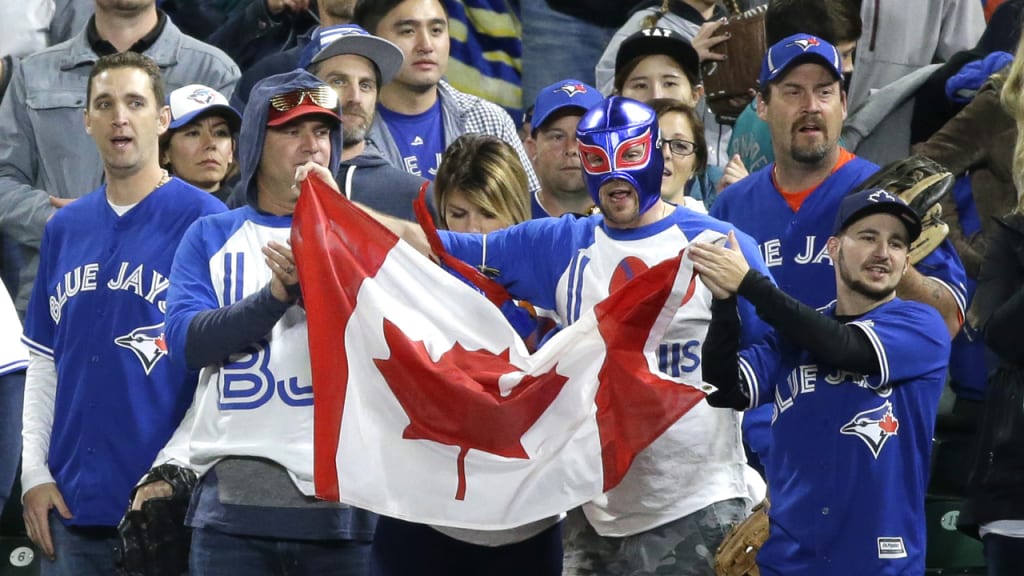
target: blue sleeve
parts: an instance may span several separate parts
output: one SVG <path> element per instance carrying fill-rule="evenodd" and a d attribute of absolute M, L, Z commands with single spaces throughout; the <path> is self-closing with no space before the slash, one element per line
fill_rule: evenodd
<path fill-rule="evenodd" d="M 961 321 L 965 317 L 967 301 L 966 280 L 966 272 L 951 242 L 947 239 L 927 256 L 915 265 L 916 270 L 923 275 L 939 282 L 952 293 L 959 309 Z"/>
<path fill-rule="evenodd" d="M 178 247 L 172 264 L 168 291 L 165 333 L 170 359 L 185 364 L 185 350 L 188 328 L 194 316 L 201 311 L 219 308 L 219 302 L 213 287 L 210 272 L 209 258 L 204 237 L 208 231 L 205 219 L 200 219 L 192 224 L 185 233 Z"/>
<path fill-rule="evenodd" d="M 761 341 L 771 330 L 771 326 L 762 320 L 756 313 L 755 307 L 745 298 L 741 298 L 738 307 L 742 325 L 740 347 L 745 348 Z M 736 235 L 745 258 L 751 268 L 759 272 L 770 279 L 774 286 L 775 283 L 763 259 L 756 243 L 750 236 L 737 230 Z"/>
<path fill-rule="evenodd" d="M 749 408 L 754 408 L 772 401 L 775 382 L 780 379 L 780 372 L 784 370 L 787 363 L 785 359 L 786 354 L 774 332 L 769 332 L 759 343 L 743 348 L 740 352 L 738 364 L 741 378 L 747 384 L 750 400 Z"/>
<path fill-rule="evenodd" d="M 546 218 L 526 222 L 485 235 L 439 231 L 441 240 L 450 254 L 474 267 L 484 267 L 492 278 L 504 286 L 514 298 L 531 302 L 535 306 L 551 310 L 557 307 L 554 298 L 559 278 L 578 246 L 588 244 L 576 238 L 585 230 L 586 225 L 578 226 L 573 224 L 586 222 L 591 219 L 575 219 L 572 215 L 559 218 Z"/>
<path fill-rule="evenodd" d="M 873 389 L 908 381 L 944 368 L 948 363 L 951 343 L 942 318 L 934 308 L 924 304 L 908 301 L 896 301 L 894 305 L 884 306 L 875 314 L 871 313 L 847 324 L 859 328 L 867 335 L 878 359 L 880 373 L 866 376 L 868 386 Z"/>
<path fill-rule="evenodd" d="M 47 225 L 41 243 L 39 261 L 36 278 L 32 288 L 31 295 L 27 306 L 22 340 L 31 350 L 53 360 L 53 352 L 56 324 L 51 313 L 55 310 L 58 315 L 63 308 L 59 303 L 51 306 L 48 289 L 51 284 L 53 257 L 50 246 L 53 242 L 51 226 Z"/>

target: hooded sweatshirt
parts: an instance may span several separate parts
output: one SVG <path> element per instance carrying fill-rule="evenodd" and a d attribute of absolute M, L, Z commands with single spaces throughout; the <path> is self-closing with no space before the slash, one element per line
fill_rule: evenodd
<path fill-rule="evenodd" d="M 165 449 L 166 458 L 185 461 L 202 476 L 185 522 L 192 527 L 209 528 L 232 535 L 295 540 L 371 540 L 377 516 L 366 511 L 313 498 L 312 403 L 304 309 L 275 299 L 269 291 L 269 273 L 259 249 L 271 239 L 284 242 L 290 234 L 292 216 L 268 214 L 257 209 L 257 174 L 267 130 L 266 124 L 271 96 L 298 89 L 319 87 L 323 83 L 303 70 L 268 77 L 255 86 L 246 107 L 239 139 L 240 191 L 244 191 L 247 205 L 214 218 L 201 219 L 187 232 L 170 275 L 181 282 L 168 297 L 167 338 L 173 359 L 201 369 L 202 382 L 187 419 L 174 437 L 187 445 L 184 451 L 172 441 Z M 232 397 L 221 397 L 219 387 L 231 387 L 233 382 L 259 380 L 262 373 L 294 383 L 277 393 L 281 399 L 235 392 Z M 330 135 L 332 145 L 329 166 L 333 172 L 338 169 L 341 146 L 341 123 L 334 122 Z M 261 360 L 260 374 L 254 374 L 241 352 Z M 229 292 L 218 289 L 227 282 L 235 288 Z"/>

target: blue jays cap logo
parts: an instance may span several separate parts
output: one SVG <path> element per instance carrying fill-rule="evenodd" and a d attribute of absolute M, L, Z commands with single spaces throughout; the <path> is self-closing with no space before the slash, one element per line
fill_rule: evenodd
<path fill-rule="evenodd" d="M 147 376 L 162 357 L 167 356 L 167 347 L 164 335 L 164 322 L 160 324 L 136 328 L 129 333 L 119 337 L 115 338 L 114 342 L 119 346 L 127 348 L 133 352 L 141 363 Z"/>
<path fill-rule="evenodd" d="M 799 39 L 785 45 L 788 47 L 791 46 L 798 46 L 805 52 L 813 46 L 815 47 L 820 45 L 821 43 L 816 37 L 811 36 Z"/>
<path fill-rule="evenodd" d="M 557 88 L 556 91 L 564 92 L 567 96 L 572 97 L 578 94 L 585 94 L 588 92 L 587 88 L 583 84 L 575 83 L 567 83 Z"/>
<path fill-rule="evenodd" d="M 876 460 L 883 447 L 890 437 L 896 436 L 899 428 L 899 420 L 894 416 L 891 402 L 887 400 L 879 407 L 861 412 L 854 416 L 852 420 L 840 428 L 842 434 L 855 436 L 863 440 L 872 452 Z"/>
<path fill-rule="evenodd" d="M 186 98 L 204 106 L 211 104 L 215 98 L 214 94 L 210 89 L 204 88 L 198 88 L 186 97 Z"/>

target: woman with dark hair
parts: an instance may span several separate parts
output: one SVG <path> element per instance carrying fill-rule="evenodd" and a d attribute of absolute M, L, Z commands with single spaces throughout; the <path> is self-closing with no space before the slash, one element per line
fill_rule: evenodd
<path fill-rule="evenodd" d="M 661 136 L 661 151 L 664 156 L 665 166 L 661 189 L 662 199 L 706 214 L 717 196 L 716 183 L 723 173 L 720 167 L 708 166 L 708 152 L 702 122 L 692 106 L 671 99 L 656 99 L 648 103 L 657 114 Z"/>
<path fill-rule="evenodd" d="M 236 143 L 235 138 L 241 126 L 241 115 L 229 105 L 227 99 L 217 91 L 206 86 L 196 84 L 186 86 L 173 91 L 168 98 L 171 114 L 171 120 L 168 130 L 160 137 L 160 164 L 171 174 L 225 201 L 231 191 L 223 184 L 238 172 L 235 156 Z"/>

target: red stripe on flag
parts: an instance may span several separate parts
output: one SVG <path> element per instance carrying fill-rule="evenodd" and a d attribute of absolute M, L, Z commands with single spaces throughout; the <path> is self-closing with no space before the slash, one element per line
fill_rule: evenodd
<path fill-rule="evenodd" d="M 312 177 L 304 180 L 293 220 L 291 240 L 306 308 L 317 312 L 307 315 L 308 334 L 315 401 L 314 406 L 314 479 L 318 497 L 337 501 L 339 497 L 336 459 L 348 378 L 348 358 L 343 339 L 349 320 L 356 304 L 356 297 L 364 280 L 376 275 L 390 251 L 398 243 L 398 237 L 318 178 Z"/>

